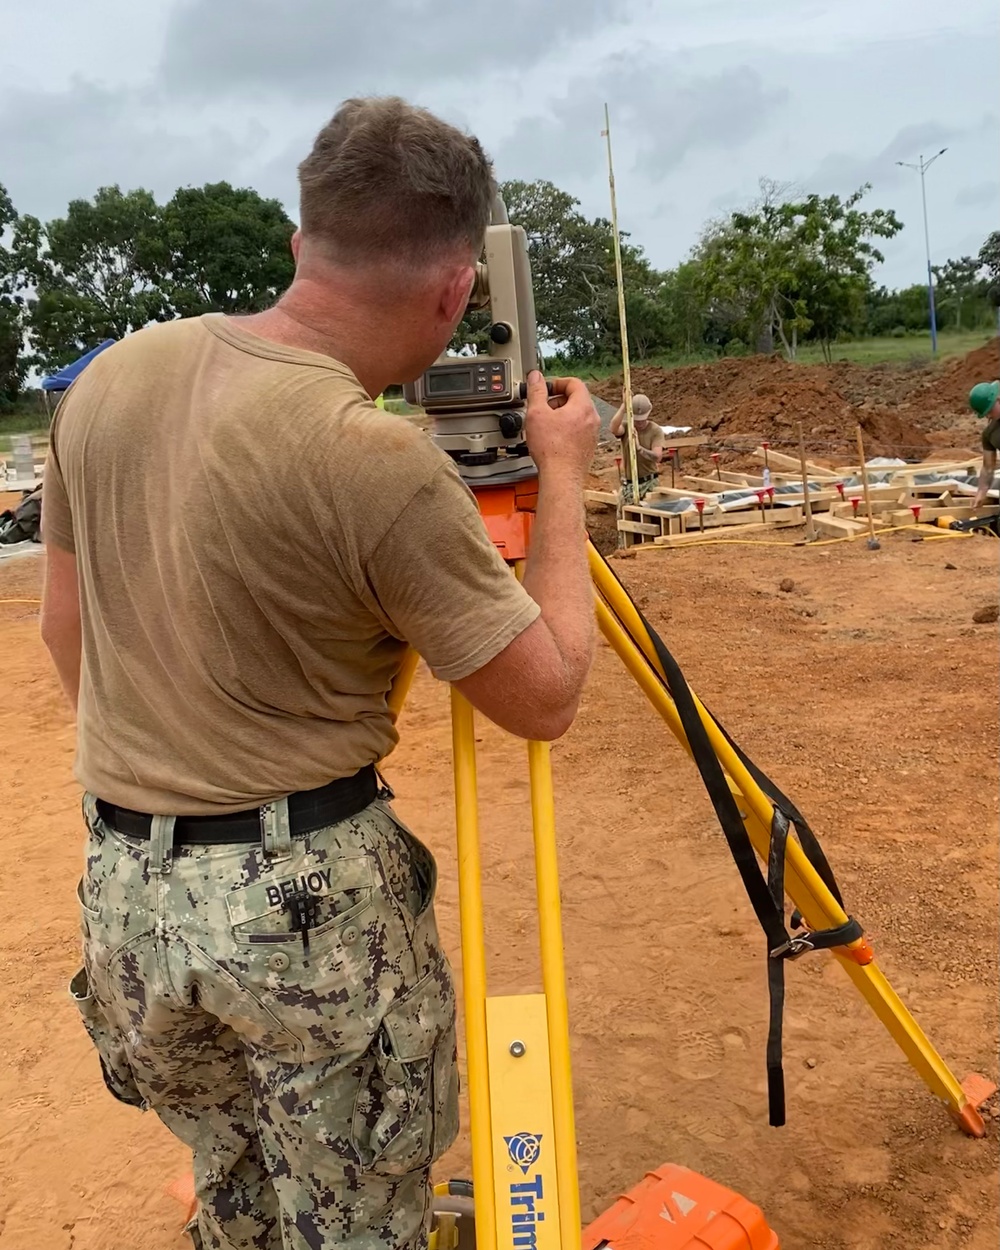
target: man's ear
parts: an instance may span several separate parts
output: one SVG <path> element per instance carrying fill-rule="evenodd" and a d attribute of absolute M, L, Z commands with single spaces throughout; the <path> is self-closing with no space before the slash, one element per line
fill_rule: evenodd
<path fill-rule="evenodd" d="M 463 266 L 447 272 L 440 296 L 440 310 L 444 321 L 453 326 L 460 321 L 466 309 L 476 275 L 475 266 Z"/>
<path fill-rule="evenodd" d="M 298 263 L 299 254 L 301 246 L 301 229 L 296 229 L 291 238 L 290 245 L 293 260 Z"/>

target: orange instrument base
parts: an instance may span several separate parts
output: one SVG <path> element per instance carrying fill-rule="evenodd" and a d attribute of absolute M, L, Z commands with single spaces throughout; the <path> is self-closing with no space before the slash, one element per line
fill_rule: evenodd
<path fill-rule="evenodd" d="M 582 1250 L 595 1250 L 605 1245 L 618 1250 L 779 1250 L 779 1242 L 760 1209 L 736 1193 L 698 1174 L 680 1166 L 667 1164 L 645 1176 L 642 1181 L 586 1228 L 582 1240 Z"/>
<path fill-rule="evenodd" d="M 538 478 L 534 476 L 519 482 L 496 485 L 474 485 L 474 493 L 490 538 L 505 560 L 510 563 L 526 559 L 538 493 Z"/>

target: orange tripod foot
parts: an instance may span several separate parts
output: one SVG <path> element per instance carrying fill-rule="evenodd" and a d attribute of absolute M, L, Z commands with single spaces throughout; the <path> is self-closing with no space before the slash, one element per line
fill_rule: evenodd
<path fill-rule="evenodd" d="M 187 1173 L 172 1182 L 165 1190 L 166 1194 L 178 1201 L 184 1212 L 183 1220 L 185 1227 L 194 1219 L 197 1213 L 198 1205 L 195 1190 L 193 1173 Z"/>
<path fill-rule="evenodd" d="M 963 1106 L 952 1112 L 954 1118 L 964 1133 L 971 1137 L 980 1138 L 985 1135 L 985 1124 L 979 1108 L 997 1092 L 997 1085 L 979 1073 L 971 1073 L 961 1083 L 961 1087 L 968 1100 Z"/>

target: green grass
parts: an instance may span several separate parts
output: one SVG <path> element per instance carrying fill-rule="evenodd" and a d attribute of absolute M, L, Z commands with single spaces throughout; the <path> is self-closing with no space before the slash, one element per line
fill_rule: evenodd
<path fill-rule="evenodd" d="M 36 416 L 32 421 L 16 422 L 9 424 L 0 417 L 0 454 L 9 454 L 12 450 L 12 437 L 19 434 L 47 435 L 48 431 L 47 425 L 40 425 Z"/>
<path fill-rule="evenodd" d="M 888 336 L 835 344 L 832 350 L 833 362 L 846 361 L 864 366 L 872 366 L 883 363 L 901 366 L 916 366 L 930 364 L 933 360 L 929 333 L 908 335 L 902 338 Z M 939 334 L 937 359 L 942 360 L 966 354 L 996 337 L 982 330 L 961 332 L 947 331 Z M 549 366 L 549 372 L 576 374 L 586 379 L 602 379 L 621 373 L 621 362 L 596 363 L 592 362 L 567 362 Z M 680 355 L 656 356 L 631 362 L 633 368 L 656 367 L 668 369 L 709 362 L 720 358 L 702 352 L 690 356 Z M 795 364 L 823 364 L 822 350 L 818 344 L 806 343 L 799 348 Z"/>
<path fill-rule="evenodd" d="M 21 434 L 48 434 L 48 418 L 39 392 L 28 392 L 19 399 L 12 411 L 0 412 L 0 452 L 10 451 L 10 436 Z"/>
<path fill-rule="evenodd" d="M 845 360 L 862 365 L 889 364 L 931 363 L 933 359 L 929 333 L 925 335 L 909 335 L 902 338 L 884 337 L 834 344 L 832 358 L 834 362 Z M 960 332 L 950 331 L 939 334 L 937 359 L 941 360 L 966 354 L 982 346 L 994 336 L 982 330 Z M 798 350 L 797 363 L 813 364 L 822 362 L 822 353 L 819 345 L 807 343 Z"/>

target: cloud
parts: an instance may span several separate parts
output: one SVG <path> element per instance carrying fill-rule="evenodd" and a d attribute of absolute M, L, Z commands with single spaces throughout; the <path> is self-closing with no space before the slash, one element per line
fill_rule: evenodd
<path fill-rule="evenodd" d="M 420 84 L 459 79 L 472 83 L 481 72 L 511 80 L 552 52 L 553 48 L 618 19 L 628 9 L 627 0 L 549 0 L 536 6 L 531 0 L 507 0 L 493 15 L 462 0 L 376 0 L 376 4 L 339 3 L 323 0 L 185 0 L 174 8 L 167 27 L 159 72 L 160 81 L 171 90 L 207 97 L 261 93 L 334 102 L 350 92 L 387 94 Z"/>
<path fill-rule="evenodd" d="M 768 88 L 756 70 L 744 65 L 721 71 L 716 75 L 662 88 L 651 96 L 648 112 L 644 102 L 636 103 L 634 113 L 637 124 L 644 124 L 643 138 L 639 146 L 638 159 L 652 162 L 658 172 L 679 165 L 689 152 L 710 149 L 726 152 L 737 150 L 763 130 L 780 107 L 788 102 L 788 92 L 784 87 Z"/>
<path fill-rule="evenodd" d="M 604 99 L 611 93 L 614 102 L 612 120 L 616 168 L 631 167 L 653 183 L 681 165 L 689 153 L 736 150 L 767 127 L 771 119 L 789 97 L 784 87 L 769 88 L 758 73 L 744 64 L 699 76 L 684 72 L 679 58 L 647 54 L 641 57 L 614 55 L 595 66 L 592 73 L 572 80 L 563 96 L 550 104 L 547 115 L 525 118 L 497 152 L 500 171 L 518 169 L 521 177 L 544 176 L 556 181 L 561 177 L 594 175 L 606 165 L 605 149 L 599 138 Z"/>
<path fill-rule="evenodd" d="M 937 151 L 961 137 L 963 130 L 928 121 L 902 128 L 885 147 L 873 155 L 852 156 L 844 153 L 832 153 L 825 158 L 807 181 L 818 190 L 847 194 L 865 183 L 884 188 L 902 185 L 913 176 L 913 171 L 896 165 L 899 160 L 916 163 L 921 152 L 928 159 Z"/>
<path fill-rule="evenodd" d="M 135 89 L 111 89 L 77 80 L 61 91 L 16 90 L 0 94 L 0 150 L 4 155 L 4 176 L 18 211 L 32 213 L 44 219 L 64 214 L 69 199 L 92 195 L 100 185 L 121 184 L 124 190 L 142 187 L 168 196 L 179 186 L 234 177 L 242 161 L 254 153 L 260 141 L 260 126 L 248 122 L 239 130 L 205 127 L 192 134 L 188 128 L 171 129 L 171 114 L 151 92 Z"/>
<path fill-rule="evenodd" d="M 957 193 L 954 202 L 958 208 L 992 207 L 1000 207 L 1000 183 L 993 181 L 986 181 L 964 188 Z"/>

